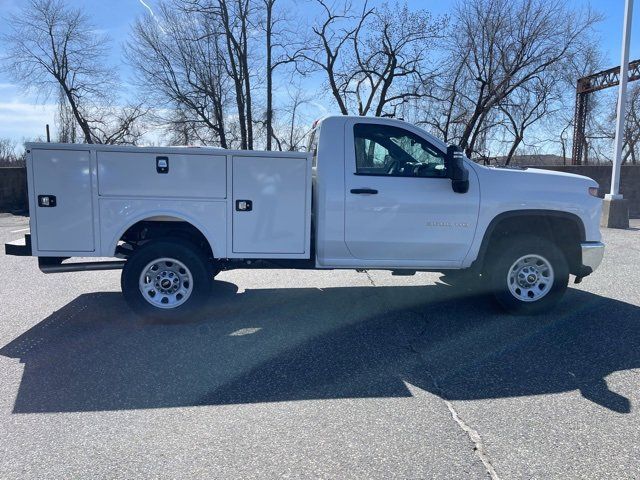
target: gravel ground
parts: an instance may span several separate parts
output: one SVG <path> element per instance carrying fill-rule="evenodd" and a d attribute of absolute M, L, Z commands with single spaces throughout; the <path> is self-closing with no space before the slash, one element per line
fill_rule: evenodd
<path fill-rule="evenodd" d="M 43 275 L 32 258 L 0 257 L 0 478 L 360 478 L 640 478 L 640 279 L 640 221 L 632 221 L 633 230 L 604 230 L 607 252 L 601 269 L 578 285 L 572 285 L 561 305 L 552 314 L 528 319 L 503 315 L 485 298 L 466 298 L 463 292 L 440 281 L 438 273 L 396 278 L 387 272 L 238 271 L 221 273 L 206 321 L 176 325 L 155 325 L 142 322 L 130 314 L 119 292 L 119 272 L 96 272 Z M 0 243 L 24 235 L 28 219 L 0 214 Z"/>

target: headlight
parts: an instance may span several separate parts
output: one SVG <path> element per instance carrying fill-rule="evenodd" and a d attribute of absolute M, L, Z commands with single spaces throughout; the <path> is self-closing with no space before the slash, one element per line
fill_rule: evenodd
<path fill-rule="evenodd" d="M 589 187 L 588 190 L 589 194 L 594 197 L 598 197 L 599 195 L 599 187 Z"/>

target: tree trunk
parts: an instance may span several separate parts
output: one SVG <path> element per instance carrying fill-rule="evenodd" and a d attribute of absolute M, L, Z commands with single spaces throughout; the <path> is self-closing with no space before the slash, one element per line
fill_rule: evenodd
<path fill-rule="evenodd" d="M 231 69 L 231 74 L 235 89 L 236 102 L 237 108 L 241 139 L 241 149 L 247 149 L 247 124 L 245 114 L 245 107 L 243 87 L 242 66 L 238 64 L 241 60 L 235 56 L 240 54 L 240 50 L 233 36 L 229 17 L 229 13 L 226 1 L 220 0 L 221 13 L 229 62 Z"/>
<path fill-rule="evenodd" d="M 249 38 L 247 24 L 247 17 L 249 14 L 249 2 L 246 0 L 238 0 L 239 13 L 241 17 L 241 36 L 238 48 L 240 59 L 240 65 L 242 69 L 242 75 L 244 82 L 245 97 L 244 101 L 246 112 L 247 149 L 253 150 L 253 127 L 252 108 L 251 85 L 251 81 L 249 69 L 248 46 Z M 243 1 L 245 2 L 243 6 Z"/>
<path fill-rule="evenodd" d="M 483 82 L 479 92 L 473 114 L 465 126 L 460 142 L 460 147 L 463 148 L 467 157 L 471 159 L 472 149 L 469 144 L 469 140 L 479 118 L 484 113 L 483 104 L 483 100 L 486 83 Z"/>
<path fill-rule="evenodd" d="M 522 137 L 518 135 L 514 138 L 514 140 L 506 158 L 505 165 L 509 165 L 518 147 L 522 141 Z"/>
<path fill-rule="evenodd" d="M 272 77 L 273 73 L 272 64 L 272 12 L 275 0 L 266 0 L 266 75 L 267 88 L 266 95 L 266 133 L 267 137 L 266 142 L 266 147 L 267 151 L 272 151 L 272 142 L 273 130 L 272 123 L 273 119 L 272 100 Z"/>
<path fill-rule="evenodd" d="M 66 96 L 75 118 L 82 131 L 85 138 L 85 142 L 88 144 L 93 144 L 94 142 L 90 127 L 88 123 L 84 117 L 80 113 L 75 100 L 71 92 L 67 86 L 64 82 L 60 81 L 60 83 Z"/>

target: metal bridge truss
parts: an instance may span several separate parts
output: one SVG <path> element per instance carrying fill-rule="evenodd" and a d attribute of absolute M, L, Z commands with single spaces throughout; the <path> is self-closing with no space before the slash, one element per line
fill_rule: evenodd
<path fill-rule="evenodd" d="M 576 98 L 574 120 L 573 149 L 572 147 L 572 164 L 575 165 L 587 164 L 587 148 L 585 134 L 589 97 L 591 93 L 601 90 L 619 85 L 620 67 L 618 66 L 589 75 L 578 79 L 576 90 Z M 629 82 L 640 79 L 640 60 L 636 60 L 629 63 L 628 80 Z"/>

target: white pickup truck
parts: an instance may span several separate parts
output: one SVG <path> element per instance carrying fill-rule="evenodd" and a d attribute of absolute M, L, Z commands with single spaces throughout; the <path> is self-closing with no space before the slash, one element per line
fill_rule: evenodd
<path fill-rule="evenodd" d="M 254 268 L 383 269 L 406 275 L 419 271 L 449 272 L 458 269 L 494 295 L 507 312 L 533 314 L 553 306 L 566 290 L 570 273 L 579 281 L 599 266 L 604 250 L 599 229 L 601 209 L 597 183 L 587 177 L 534 169 L 487 168 L 466 159 L 458 147 L 447 145 L 418 127 L 393 119 L 339 116 L 318 121 L 311 135 L 308 153 L 237 151 L 208 148 L 170 148 L 38 143 L 27 145 L 30 222 L 30 233 L 21 244 L 6 244 L 6 254 L 36 256 L 44 273 L 90 270 L 123 269 L 121 284 L 126 299 L 135 312 L 148 317 L 173 320 L 197 314 L 211 290 L 214 276 L 223 269 Z M 66 261 L 71 257 L 116 257 L 108 261 Z"/>

